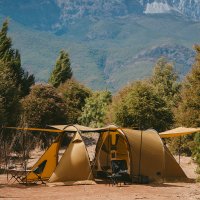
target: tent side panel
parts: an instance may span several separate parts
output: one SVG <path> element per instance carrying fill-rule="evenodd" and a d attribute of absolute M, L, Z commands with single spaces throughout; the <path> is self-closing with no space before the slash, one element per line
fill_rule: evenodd
<path fill-rule="evenodd" d="M 163 145 L 160 139 L 160 138 L 156 132 L 152 130 L 143 131 L 143 132 L 136 130 L 127 129 L 123 129 L 123 131 L 127 137 L 128 140 L 130 145 L 131 153 L 130 151 L 131 157 L 131 173 L 132 177 L 141 175 L 146 176 L 148 176 L 150 180 L 158 180 L 163 178 L 164 174 L 164 150 Z"/>
<path fill-rule="evenodd" d="M 184 172 L 173 156 L 170 152 L 168 148 L 166 146 L 165 149 L 165 175 L 166 179 L 181 179 L 179 178 L 185 179 L 187 178 L 186 174 Z"/>
<path fill-rule="evenodd" d="M 90 165 L 89 159 L 84 142 L 83 142 L 81 137 L 79 133 L 77 132 L 74 136 L 71 142 L 64 153 L 61 159 L 54 172 L 50 178 L 49 182 L 62 182 L 75 181 L 88 180 L 92 180 L 93 178 Z"/>

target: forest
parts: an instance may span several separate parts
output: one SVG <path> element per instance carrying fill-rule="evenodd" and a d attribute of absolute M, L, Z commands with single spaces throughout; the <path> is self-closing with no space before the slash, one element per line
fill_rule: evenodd
<path fill-rule="evenodd" d="M 79 124 L 94 127 L 100 127 L 109 124 L 115 124 L 121 127 L 127 127 L 135 129 L 145 130 L 150 128 L 160 132 L 181 126 L 188 127 L 200 127 L 200 44 L 194 44 L 194 49 L 196 53 L 195 59 L 190 71 L 183 79 L 180 79 L 174 67 L 174 63 L 170 62 L 164 57 L 158 59 L 153 68 L 152 75 L 145 79 L 131 82 L 122 88 L 114 94 L 107 90 L 98 91 L 94 91 L 81 83 L 74 78 L 69 55 L 67 51 L 61 50 L 53 68 L 47 83 L 41 83 L 35 82 L 34 74 L 31 74 L 22 68 L 21 63 L 20 54 L 18 50 L 13 48 L 12 40 L 8 35 L 9 22 L 5 20 L 0 31 L 0 124 L 1 126 L 0 139 L 4 145 L 0 146 L 0 160 L 5 146 L 14 152 L 20 149 L 19 132 L 3 128 L 6 127 L 33 127 L 44 128 L 48 125 L 55 124 Z M 181 154 L 193 157 L 194 161 L 199 165 L 197 172 L 200 173 L 200 133 L 184 136 L 180 149 Z M 29 133 L 29 140 L 33 141 L 29 148 L 35 148 L 36 145 L 43 144 L 44 149 L 48 145 L 51 139 L 51 135 L 37 134 L 33 131 Z M 167 139 L 167 143 L 174 154 L 177 154 L 179 150 L 179 143 L 178 139 Z"/>

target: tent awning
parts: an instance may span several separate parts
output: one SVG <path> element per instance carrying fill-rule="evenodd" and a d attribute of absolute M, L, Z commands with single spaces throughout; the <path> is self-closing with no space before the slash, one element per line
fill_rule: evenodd
<path fill-rule="evenodd" d="M 160 137 L 163 138 L 175 137 L 182 136 L 189 134 L 195 133 L 196 132 L 200 132 L 200 128 L 189 128 L 183 127 L 179 127 L 177 128 L 163 132 L 159 133 Z"/>
<path fill-rule="evenodd" d="M 120 128 L 116 127 L 118 126 L 113 125 L 109 125 L 105 127 L 99 128 L 93 128 L 80 125 L 76 124 L 72 125 L 48 125 L 49 129 L 45 128 L 35 128 L 17 127 L 5 127 L 3 128 L 10 129 L 20 130 L 27 131 L 32 131 L 49 132 L 57 133 L 68 132 L 75 132 L 79 131 L 83 133 L 88 132 L 98 132 L 111 131 L 115 131 Z"/>
<path fill-rule="evenodd" d="M 80 125 L 76 124 L 74 125 L 49 125 L 49 127 L 62 131 L 69 132 L 78 132 L 76 131 L 85 132 L 97 132 L 110 131 L 114 131 L 118 129 L 119 128 L 114 125 L 110 125 L 102 128 L 93 128 Z"/>
<path fill-rule="evenodd" d="M 23 128 L 19 127 L 4 127 L 7 129 L 12 129 L 26 131 L 35 131 L 48 132 L 59 133 L 64 132 L 62 130 L 58 130 L 57 128 L 57 130 L 53 129 L 49 129 L 39 128 L 27 128 L 23 127 L 25 128 L 21 127 Z"/>

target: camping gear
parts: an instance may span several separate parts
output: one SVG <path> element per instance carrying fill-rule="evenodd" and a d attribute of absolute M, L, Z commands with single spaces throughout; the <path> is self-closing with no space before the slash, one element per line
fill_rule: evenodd
<path fill-rule="evenodd" d="M 185 179 L 187 178 L 185 174 L 182 169 L 168 149 L 163 143 L 158 133 L 154 130 L 148 130 L 144 131 L 138 130 L 132 130 L 132 129 L 112 127 L 111 131 L 108 128 L 106 132 L 101 132 L 96 148 L 96 159 L 94 171 L 95 175 L 106 173 L 112 170 L 111 165 L 112 160 L 125 160 L 127 164 L 128 172 L 132 181 L 138 181 L 143 177 L 148 177 L 148 180 L 153 181 L 159 181 L 181 179 Z"/>
<path fill-rule="evenodd" d="M 154 130 L 148 130 L 144 131 L 118 127 L 114 125 L 107 126 L 102 128 L 95 128 L 87 127 L 75 124 L 76 125 L 55 125 L 49 126 L 54 129 L 44 129 L 59 134 L 58 138 L 55 141 L 36 163 L 26 177 L 27 182 L 38 181 L 49 181 L 49 183 L 54 183 L 59 182 L 59 184 L 69 185 L 79 183 L 84 184 L 87 182 L 92 184 L 95 178 L 112 176 L 112 178 L 120 178 L 126 174 L 127 181 L 145 183 L 152 181 L 156 181 L 161 182 L 169 180 L 183 180 L 188 179 L 182 169 L 161 139 L 162 135 L 160 135 Z M 80 134 L 85 134 L 89 132 L 95 132 L 99 133 L 99 138 L 96 147 L 94 160 L 90 162 L 87 150 Z M 69 145 L 67 146 L 65 152 L 58 163 L 58 152 L 64 134 L 68 133 L 74 133 L 73 137 Z M 40 173 L 35 174 L 34 172 L 45 160 L 45 165 Z M 114 164 L 118 163 L 118 172 L 115 171 Z M 119 172 L 124 170 L 124 174 Z M 116 177 L 112 175 L 117 174 Z M 33 130 L 37 130 L 34 127 Z"/>

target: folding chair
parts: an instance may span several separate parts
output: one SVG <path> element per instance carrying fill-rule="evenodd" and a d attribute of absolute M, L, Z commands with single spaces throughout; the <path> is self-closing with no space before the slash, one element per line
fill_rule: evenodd
<path fill-rule="evenodd" d="M 120 185 L 120 187 L 123 180 L 124 184 L 126 184 L 126 180 L 129 179 L 129 175 L 127 169 L 127 165 L 126 160 L 112 160 L 111 162 L 112 174 L 108 175 L 107 177 L 108 177 L 110 182 L 109 183 L 111 182 L 112 184 L 112 186 L 117 184 L 117 186 L 119 181 Z"/>
<path fill-rule="evenodd" d="M 16 181 L 19 183 L 25 183 L 24 179 L 31 170 L 15 169 L 8 169 L 7 172 L 7 174 L 10 174 L 11 178 L 8 179 L 8 183 L 9 183 L 13 180 L 12 184 L 13 183 Z"/>
<path fill-rule="evenodd" d="M 44 160 L 41 164 L 36 167 L 32 172 L 38 177 L 38 181 L 35 182 L 38 183 L 36 182 L 41 181 L 43 185 L 44 184 L 46 183 L 42 180 L 42 174 L 46 165 L 47 161 L 48 160 Z"/>

